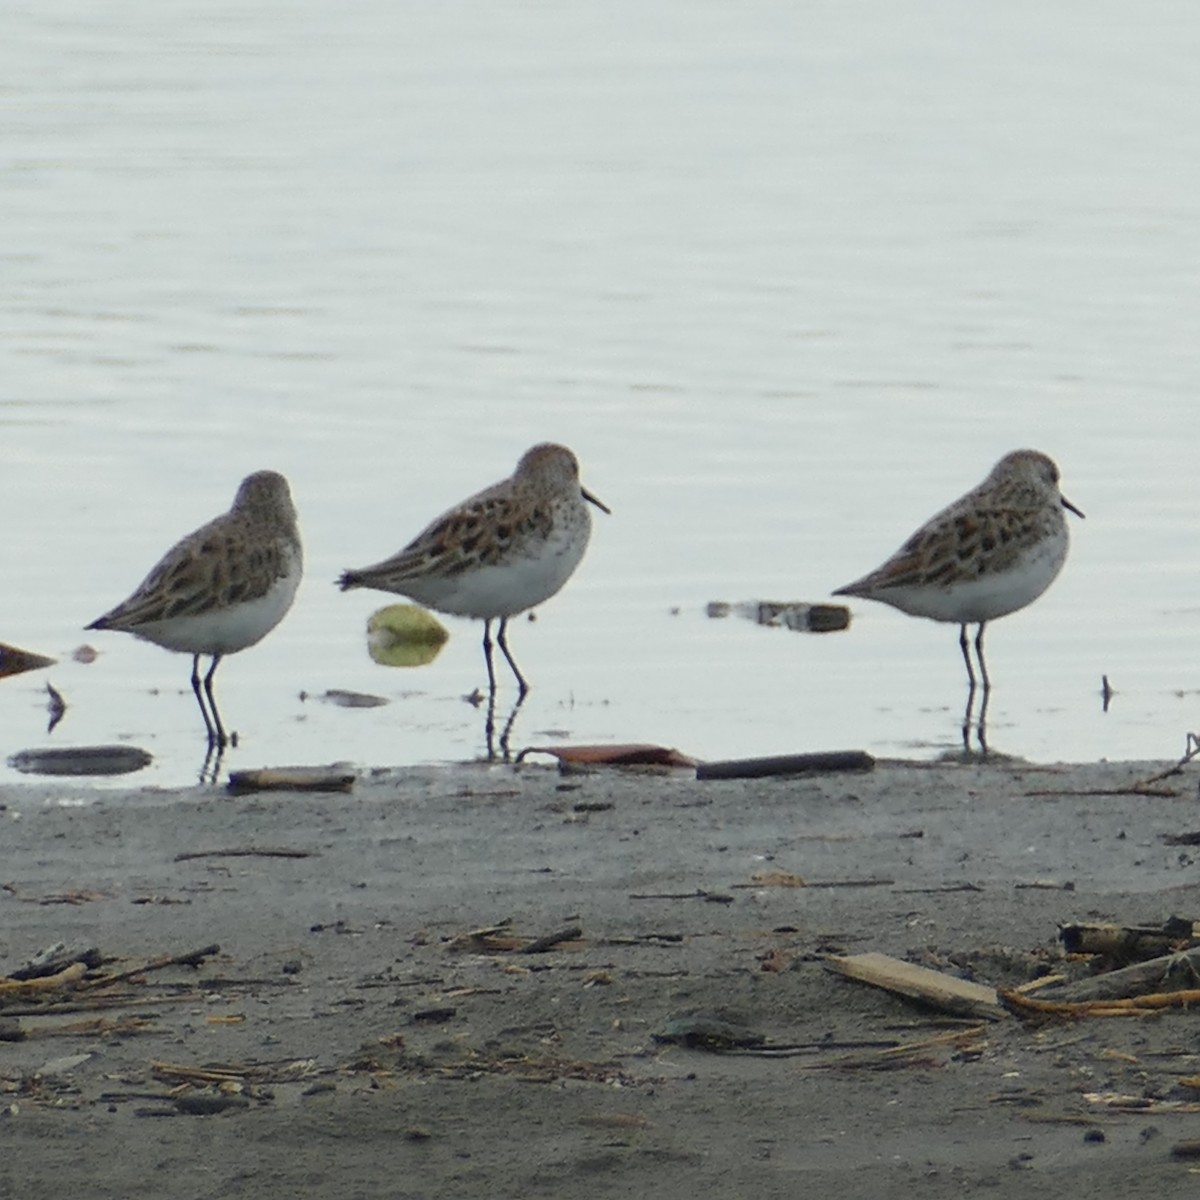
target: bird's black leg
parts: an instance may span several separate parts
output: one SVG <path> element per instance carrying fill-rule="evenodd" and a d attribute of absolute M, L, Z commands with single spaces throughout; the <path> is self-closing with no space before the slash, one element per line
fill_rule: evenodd
<path fill-rule="evenodd" d="M 483 648 L 489 686 L 489 694 L 494 698 L 496 687 L 493 660 L 493 644 L 491 636 L 491 619 L 486 619 L 484 623 Z"/>
<path fill-rule="evenodd" d="M 219 749 L 223 749 L 227 744 L 228 740 L 221 722 L 214 694 L 213 683 L 215 673 L 222 656 L 218 654 L 213 656 L 212 664 L 204 680 L 204 689 L 211 709 L 213 722 L 216 729 L 210 728 L 209 736 Z"/>
<path fill-rule="evenodd" d="M 217 743 L 217 733 L 210 718 L 201 687 L 201 677 L 199 671 L 199 663 L 200 655 L 196 654 L 193 658 L 193 669 L 191 677 L 191 684 L 203 717 L 210 747 Z"/>
<path fill-rule="evenodd" d="M 985 686 L 982 693 L 982 702 L 978 717 L 977 732 L 979 747 L 982 755 L 986 757 L 989 753 L 986 732 L 986 723 L 988 706 L 990 698 L 990 687 Z"/>
<path fill-rule="evenodd" d="M 990 682 L 983 650 L 983 641 L 986 622 L 981 622 L 975 642 L 976 653 L 979 661 L 983 687 L 985 693 L 990 690 Z"/>
<path fill-rule="evenodd" d="M 497 641 L 514 674 L 519 686 L 519 696 L 522 700 L 528 691 L 529 687 L 508 647 L 506 638 L 508 617 L 502 617 L 500 621 L 498 630 Z"/>
<path fill-rule="evenodd" d="M 499 747 L 503 761 L 507 763 L 511 761 L 511 750 L 510 741 L 517 715 L 525 701 L 526 694 L 522 693 L 517 699 L 507 719 L 499 740 Z"/>
<path fill-rule="evenodd" d="M 976 685 L 976 679 L 969 651 L 969 644 L 966 624 L 961 624 L 960 629 L 960 646 L 967 672 L 970 692 L 974 692 Z"/>

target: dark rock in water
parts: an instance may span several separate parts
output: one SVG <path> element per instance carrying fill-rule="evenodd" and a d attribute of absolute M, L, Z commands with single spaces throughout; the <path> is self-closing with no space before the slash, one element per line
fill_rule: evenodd
<path fill-rule="evenodd" d="M 104 776 L 131 773 L 142 769 L 154 761 L 150 753 L 138 747 L 114 745 L 101 746 L 37 749 L 22 750 L 8 758 L 8 765 L 22 773 L 61 776 Z"/>

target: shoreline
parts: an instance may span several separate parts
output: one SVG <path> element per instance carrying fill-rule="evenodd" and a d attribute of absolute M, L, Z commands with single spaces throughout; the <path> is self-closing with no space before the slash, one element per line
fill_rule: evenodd
<path fill-rule="evenodd" d="M 1166 1189 L 1189 1169 L 1167 1152 L 1198 1123 L 1184 1112 L 1121 1113 L 1086 1097 L 1107 1093 L 1180 1099 L 1178 1077 L 1200 1071 L 1187 1014 L 1034 1028 L 1010 1018 L 893 1071 L 834 1065 L 839 1045 L 915 1041 L 946 1031 L 946 1018 L 825 970 L 824 956 L 873 950 L 1004 985 L 1055 954 L 1058 923 L 1086 917 L 1149 923 L 1196 913 L 1200 895 L 1190 851 L 1161 841 L 1195 827 L 1196 782 L 1185 767 L 1167 797 L 1110 793 L 1171 764 L 885 763 L 869 773 L 724 781 L 630 771 L 561 774 L 551 767 L 478 765 L 365 771 L 349 794 L 282 792 L 233 797 L 218 789 L 89 789 L 77 779 L 2 787 L 4 930 L 0 975 L 54 941 L 96 945 L 113 972 L 217 943 L 202 965 L 162 968 L 129 985 L 132 1003 L 99 1013 L 19 1016 L 25 1040 L 2 1043 L 5 1148 L 0 1195 L 55 1196 L 85 1186 L 92 1195 L 528 1196 L 721 1193 L 785 1197 L 816 1183 L 862 1198 L 905 1180 L 932 1198 L 986 1185 L 998 1197 L 1027 1195 L 1029 1170 L 1072 1190 L 1113 1197 Z M 658 1039 L 710 1017 L 780 1044 L 809 1046 L 791 1058 L 715 1053 Z M 166 1096 L 182 1085 L 186 1094 L 243 1100 L 218 1116 L 179 1111 Z M 235 1072 L 221 1085 L 165 1075 L 153 1063 L 193 1069 L 213 1062 Z M 522 944 L 576 930 L 541 953 L 521 954 Z M 124 1023 L 59 1032 L 85 1019 Z M 259 849 L 288 855 L 216 854 Z"/>

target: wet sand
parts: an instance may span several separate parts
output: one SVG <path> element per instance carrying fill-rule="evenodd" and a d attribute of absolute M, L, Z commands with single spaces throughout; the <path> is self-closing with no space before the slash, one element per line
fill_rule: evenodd
<path fill-rule="evenodd" d="M 1109 794 L 1166 763 L 1039 767 L 1004 761 L 981 764 L 881 764 L 870 774 L 736 781 L 614 771 L 565 776 L 547 767 L 472 767 L 368 772 L 348 795 L 273 793 L 234 798 L 217 789 L 97 791 L 69 780 L 3 790 L 1 975 L 54 941 L 98 946 L 112 971 L 218 943 L 201 965 L 150 972 L 128 994 L 151 1002 L 97 1012 L 19 1016 L 25 1040 L 0 1042 L 0 1197 L 206 1197 L 794 1196 L 825 1188 L 846 1197 L 1016 1195 L 1161 1196 L 1193 1184 L 1171 1145 L 1200 1135 L 1200 1114 L 1116 1111 L 1087 1096 L 1112 1092 L 1166 1103 L 1200 1097 L 1178 1081 L 1200 1071 L 1194 1015 L 1030 1026 L 1008 1017 L 882 1070 L 867 1043 L 912 1042 L 970 1027 L 827 971 L 824 955 L 876 950 L 1005 985 L 1023 981 L 1041 953 L 1053 964 L 1059 921 L 1155 922 L 1200 910 L 1194 854 L 1160 839 L 1198 827 L 1194 768 L 1167 782 L 1168 796 Z M 713 1017 L 798 1049 L 785 1057 L 718 1053 L 656 1039 Z M 235 1106 L 217 1115 L 191 1115 L 173 1105 L 179 1067 L 228 1067 Z M 520 953 L 521 943 L 578 926 L 579 936 L 540 954 Z M 232 849 L 291 849 L 308 857 L 175 856 Z M 54 1031 L 95 1018 L 143 1021 L 139 1029 Z M 819 887 L 775 886 L 760 872 L 796 874 Z M 187 1095 L 220 1095 L 214 1084 L 198 1084 Z M 492 927 L 491 942 L 460 935 Z"/>

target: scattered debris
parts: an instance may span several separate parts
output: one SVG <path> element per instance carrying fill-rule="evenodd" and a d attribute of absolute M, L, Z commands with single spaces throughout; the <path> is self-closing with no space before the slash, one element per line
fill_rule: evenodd
<path fill-rule="evenodd" d="M 213 943 L 198 949 L 174 955 L 157 958 L 141 965 L 118 973 L 88 980 L 84 986 L 93 990 L 109 986 L 115 983 L 135 978 L 170 966 L 183 965 L 199 968 L 205 958 L 212 957 L 220 952 L 220 945 Z"/>
<path fill-rule="evenodd" d="M 630 893 L 628 898 L 634 900 L 677 900 L 700 899 L 708 902 L 733 903 L 733 897 L 722 893 L 717 893 L 701 889 L 697 889 L 689 892 L 649 893 Z"/>
<path fill-rule="evenodd" d="M 582 935 L 582 930 L 579 926 L 573 925 L 536 938 L 524 938 L 509 932 L 511 922 L 506 921 L 499 924 L 468 930 L 447 939 L 446 948 L 452 951 L 485 954 L 515 952 L 525 954 L 543 953 L 550 950 L 566 948 L 567 943 L 575 944 L 569 948 L 578 948 L 577 944 Z"/>
<path fill-rule="evenodd" d="M 650 1128 L 652 1124 L 647 1118 L 636 1114 L 631 1114 L 611 1113 L 613 1114 L 601 1114 L 585 1115 L 578 1118 L 578 1124 L 604 1129 L 639 1129 Z"/>
<path fill-rule="evenodd" d="M 1188 732 L 1184 752 L 1176 763 L 1164 770 L 1135 781 L 1122 787 L 1087 789 L 1052 789 L 1026 792 L 1026 796 L 1048 796 L 1139 795 L 1151 797 L 1171 798 L 1180 795 L 1175 789 L 1156 786 L 1165 780 L 1181 774 L 1184 767 L 1190 764 L 1200 753 L 1200 735 Z"/>
<path fill-rule="evenodd" d="M 422 666 L 434 660 L 449 637 L 446 627 L 426 610 L 414 604 L 393 604 L 378 610 L 367 621 L 367 640 L 368 652 L 373 661 L 383 666 L 404 667 Z"/>
<path fill-rule="evenodd" d="M 523 954 L 530 954 L 543 953 L 558 948 L 562 943 L 575 941 L 582 937 L 582 928 L 577 925 L 572 925 L 533 940 L 521 947 L 519 952 Z"/>
<path fill-rule="evenodd" d="M 998 995 L 1005 1006 L 1016 1015 L 1031 1017 L 1059 1017 L 1072 1019 L 1084 1017 L 1145 1016 L 1160 1012 L 1168 1008 L 1188 1008 L 1200 1002 L 1200 989 L 1192 989 L 1148 994 L 1116 999 L 1097 999 L 1081 1001 L 1064 1001 L 1032 999 L 1014 990 L 999 989 Z"/>
<path fill-rule="evenodd" d="M 703 780 L 749 778 L 824 773 L 866 771 L 874 770 L 875 759 L 864 751 L 834 751 L 699 763 L 696 770 L 697 779 Z"/>
<path fill-rule="evenodd" d="M 902 961 L 881 953 L 870 952 L 851 956 L 831 956 L 825 960 L 826 966 L 835 972 L 959 1016 L 983 1017 L 994 1020 L 1002 1018 L 1006 1013 L 998 998 L 996 989 Z"/>
<path fill-rule="evenodd" d="M 269 848 L 250 847 L 246 848 L 219 849 L 183 852 L 178 853 L 172 861 L 179 862 L 200 858 L 223 857 L 258 857 L 299 859 L 319 856 L 319 852 L 292 848 Z"/>
<path fill-rule="evenodd" d="M 1143 1095 L 1108 1092 L 1104 1093 L 1083 1093 L 1082 1098 L 1088 1103 L 1112 1112 L 1124 1114 L 1149 1115 L 1191 1113 L 1200 1113 L 1200 1104 L 1189 1101 L 1167 1101 L 1155 1100 Z"/>
<path fill-rule="evenodd" d="M 733 614 L 766 627 L 789 629 L 793 631 L 822 633 L 845 630 L 850 625 L 850 609 L 845 605 L 801 602 L 785 602 L 760 600 L 735 603 L 720 601 L 708 602 L 705 610 L 707 617 L 714 619 L 724 619 Z"/>
<path fill-rule="evenodd" d="M 970 892 L 981 893 L 985 890 L 981 885 L 967 881 L 962 881 L 954 883 L 929 887 L 899 889 L 899 894 L 939 894 L 961 892 Z"/>
<path fill-rule="evenodd" d="M 873 1070 L 940 1066 L 943 1061 L 929 1051 L 953 1050 L 960 1056 L 977 1055 L 986 1043 L 985 1033 L 987 1026 L 976 1025 L 965 1029 L 951 1030 L 912 1042 L 891 1045 L 861 1053 L 854 1053 L 803 1065 L 809 1069 L 869 1069 Z"/>
<path fill-rule="evenodd" d="M 572 767 L 621 766 L 694 768 L 697 780 L 730 779 L 873 770 L 876 761 L 864 751 L 819 752 L 739 760 L 701 762 L 674 749 L 653 744 L 634 743 L 613 745 L 595 744 L 556 747 L 532 746 L 519 751 L 515 761 L 519 763 L 532 754 L 546 754 L 556 758 L 564 771 Z"/>
<path fill-rule="evenodd" d="M 250 1106 L 250 1100 L 245 1096 L 204 1093 L 198 1094 L 185 1093 L 172 1098 L 173 1106 L 181 1113 L 187 1115 L 204 1116 L 217 1115 L 225 1112 L 247 1110 Z"/>
<path fill-rule="evenodd" d="M 65 1075 L 92 1059 L 94 1055 L 90 1052 L 62 1056 L 48 1061 L 37 1069 L 37 1074 L 45 1077 Z"/>
<path fill-rule="evenodd" d="M 24 964 L 9 972 L 7 979 L 12 980 L 27 980 L 55 975 L 75 963 L 81 963 L 89 969 L 97 969 L 101 964 L 102 959 L 99 950 L 95 947 L 70 947 L 60 942 L 44 948 L 30 957 Z"/>
<path fill-rule="evenodd" d="M 767 1040 L 765 1036 L 742 1025 L 713 1016 L 697 1015 L 671 1020 L 662 1031 L 652 1035 L 655 1042 L 663 1044 L 673 1044 L 718 1053 L 725 1053 L 735 1050 L 764 1046 Z"/>
<path fill-rule="evenodd" d="M 24 979 L 0 979 L 0 998 L 11 996 L 27 999 L 42 993 L 50 993 L 73 989 L 85 976 L 87 968 L 81 962 L 75 962 L 53 974 Z"/>
<path fill-rule="evenodd" d="M 870 877 L 861 879 L 806 880 L 801 884 L 771 884 L 775 886 L 802 886 L 809 889 L 826 888 L 846 888 L 889 887 L 895 885 L 895 879 L 888 877 Z M 758 887 L 764 885 L 760 883 L 752 882 L 748 884 L 735 884 L 734 887 Z"/>
<path fill-rule="evenodd" d="M 149 1066 L 153 1077 L 165 1083 L 190 1085 L 205 1084 L 229 1087 L 244 1087 L 249 1084 L 272 1084 L 301 1081 L 318 1074 L 318 1067 L 314 1058 L 284 1060 L 279 1062 L 235 1064 L 207 1064 L 200 1066 L 151 1059 Z"/>
<path fill-rule="evenodd" d="M 414 1023 L 421 1023 L 434 1024 L 443 1023 L 452 1019 L 457 1015 L 457 1009 L 449 1006 L 442 1006 L 434 1008 L 421 1010 L 412 1013 L 410 1020 Z"/>
<path fill-rule="evenodd" d="M 9 894 L 19 901 L 25 903 L 34 903 L 42 905 L 54 905 L 59 904 L 80 905 L 86 903 L 111 899 L 112 893 L 99 891 L 94 889 L 74 889 L 63 892 L 34 895 L 24 893 L 14 884 L 4 884 L 0 889 Z"/>
<path fill-rule="evenodd" d="M 356 771 L 340 763 L 322 767 L 293 766 L 289 767 L 250 769 L 230 772 L 227 789 L 231 794 L 240 795 L 260 791 L 341 792 L 351 792 L 356 779 Z"/>
<path fill-rule="evenodd" d="M 1041 1011 L 1066 1015 L 1071 1006 L 1116 1004 L 1134 1008 L 1156 1008 L 1182 1002 L 1171 997 L 1195 997 L 1200 986 L 1200 947 L 1180 953 L 1171 953 L 1063 986 L 1052 993 L 1050 999 L 1038 1003 L 1044 1005 Z M 1080 1015 L 1098 1015 L 1090 1009 Z"/>
<path fill-rule="evenodd" d="M 565 764 L 584 766 L 653 766 L 693 768 L 698 762 L 674 749 L 651 744 L 617 744 L 613 745 L 593 744 L 559 747 L 537 746 L 527 747 L 517 754 L 515 761 L 520 764 L 529 754 L 547 754 L 557 759 L 561 766 Z"/>
<path fill-rule="evenodd" d="M 1200 941 L 1200 933 L 1192 921 L 1173 917 L 1160 926 L 1126 926 L 1111 924 L 1072 923 L 1059 926 L 1059 936 L 1065 951 L 1070 954 L 1102 955 L 1111 964 L 1132 963 L 1179 952 Z"/>
<path fill-rule="evenodd" d="M 20 751 L 8 758 L 8 764 L 21 773 L 58 776 L 107 776 L 131 773 L 145 768 L 152 760 L 152 754 L 140 748 L 120 745 L 33 749 Z"/>
<path fill-rule="evenodd" d="M 805 880 L 797 874 L 779 870 L 764 870 L 752 873 L 749 885 L 733 885 L 736 886 L 802 888 L 808 886 Z"/>
<path fill-rule="evenodd" d="M 368 708 L 385 706 L 391 702 L 386 697 L 341 689 L 328 689 L 319 698 L 336 706 L 348 708 Z"/>

